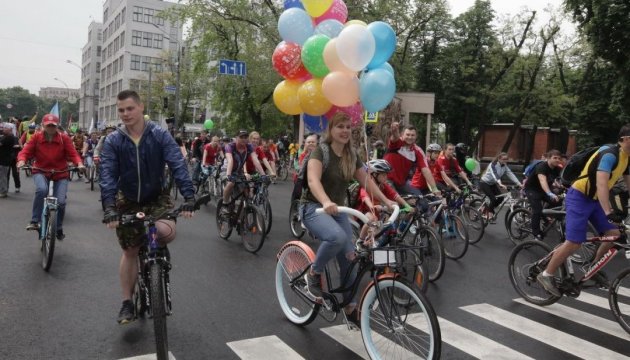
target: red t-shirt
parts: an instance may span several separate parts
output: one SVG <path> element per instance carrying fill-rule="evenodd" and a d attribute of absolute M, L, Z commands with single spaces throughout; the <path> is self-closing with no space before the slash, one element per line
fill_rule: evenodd
<path fill-rule="evenodd" d="M 267 157 L 261 146 L 257 146 L 254 151 L 256 154 L 261 165 L 263 165 L 264 170 L 263 159 L 267 159 Z M 253 174 L 257 173 L 256 169 L 252 160 L 251 157 L 248 157 L 246 163 L 246 169 L 249 174 Z"/>
<path fill-rule="evenodd" d="M 388 178 L 397 186 L 401 186 L 404 185 L 408 178 L 411 178 L 417 169 L 427 167 L 427 164 L 424 153 L 415 143 L 411 148 L 407 147 L 405 143 L 401 139 L 397 139 L 396 141 L 388 143 L 388 148 L 383 158 L 389 162 L 393 170 L 388 174 Z"/>
<path fill-rule="evenodd" d="M 217 153 L 218 147 L 217 145 L 216 149 L 214 145 L 215 144 L 209 143 L 204 146 L 204 152 L 207 152 L 206 159 L 206 160 L 203 165 L 207 166 L 211 166 L 215 165 L 215 161 Z"/>
<path fill-rule="evenodd" d="M 448 159 L 443 155 L 440 155 L 437 160 L 437 163 L 441 166 L 442 170 L 446 173 L 447 176 L 451 178 L 463 171 L 462 170 L 457 161 L 455 157 Z M 440 171 L 432 173 L 437 183 L 438 182 L 445 183 L 442 177 Z"/>
<path fill-rule="evenodd" d="M 357 206 L 357 210 L 363 213 L 370 211 L 368 206 L 366 205 L 365 200 L 371 198 L 365 188 L 361 187 L 359 193 L 359 202 Z M 398 194 L 391 186 L 386 183 L 384 183 L 378 186 L 385 197 L 393 201 L 394 201 Z M 380 205 L 380 202 L 378 198 L 375 197 L 371 199 L 374 205 Z"/>
<path fill-rule="evenodd" d="M 420 168 L 417 168 L 412 179 L 411 184 L 413 187 L 422 190 L 428 190 L 428 184 L 423 174 L 422 173 Z M 435 178 L 436 171 L 438 174 L 442 169 L 438 162 L 429 160 L 428 166 L 434 178 Z"/>

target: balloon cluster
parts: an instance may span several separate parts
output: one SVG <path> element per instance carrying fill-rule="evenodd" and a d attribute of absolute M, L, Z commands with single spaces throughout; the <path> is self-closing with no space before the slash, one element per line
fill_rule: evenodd
<path fill-rule="evenodd" d="M 291 115 L 303 113 L 313 116 L 324 116 L 328 118 L 340 111 L 350 115 L 354 126 L 361 125 L 363 111 L 376 112 L 386 107 L 394 97 L 396 88 L 393 68 L 387 62 L 395 50 L 396 36 L 391 26 L 384 22 L 378 21 L 368 24 L 358 20 L 347 21 L 348 12 L 344 0 L 284 0 L 284 10 L 278 21 L 278 29 L 283 41 L 278 44 L 272 56 L 273 68 L 285 79 L 276 86 L 273 95 L 274 103 L 281 112 Z"/>

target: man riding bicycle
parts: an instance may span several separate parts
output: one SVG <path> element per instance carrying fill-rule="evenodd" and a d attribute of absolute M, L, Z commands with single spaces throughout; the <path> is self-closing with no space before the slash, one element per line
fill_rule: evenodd
<path fill-rule="evenodd" d="M 458 193 L 460 190 L 458 186 L 465 182 L 468 186 L 472 187 L 472 184 L 464 171 L 460 166 L 455 156 L 455 147 L 452 143 L 447 143 L 442 154 L 438 157 L 437 162 L 442 170 L 438 172 L 433 172 L 433 175 L 438 186 L 441 190 L 447 188 L 447 186 L 454 188 Z M 446 175 L 450 181 L 450 183 L 446 181 L 442 174 Z"/>
<path fill-rule="evenodd" d="M 591 156 L 581 172 L 579 177 L 570 187 L 565 198 L 566 214 L 566 240 L 554 252 L 546 268 L 537 278 L 538 282 L 550 293 L 558 297 L 562 296 L 554 281 L 554 276 L 559 266 L 585 242 L 588 222 L 594 225 L 598 233 L 608 236 L 620 236 L 618 228 L 614 223 L 622 222 L 622 216 L 613 211 L 609 199 L 609 192 L 619 178 L 623 176 L 627 187 L 630 188 L 630 172 L 629 165 L 630 143 L 630 125 L 624 125 L 619 131 L 617 145 L 606 145 L 601 147 Z M 599 259 L 613 246 L 613 242 L 604 242 L 599 246 L 593 264 Z M 594 275 L 594 280 L 602 285 L 608 283 L 601 270 Z"/>
<path fill-rule="evenodd" d="M 36 189 L 33 204 L 31 221 L 25 229 L 38 231 L 44 204 L 44 199 L 48 193 L 48 174 L 44 173 L 40 169 L 60 171 L 67 169 L 69 161 L 78 166 L 81 171 L 85 170 L 81 157 L 74 147 L 70 137 L 58 130 L 59 118 L 53 114 L 46 114 L 42 119 L 43 130 L 34 134 L 26 145 L 18 155 L 17 167 L 23 167 L 28 160 L 35 159 L 33 166 L 33 179 Z M 63 221 L 65 213 L 66 197 L 69 175 L 66 171 L 53 174 L 54 186 L 53 193 L 58 201 L 57 232 L 56 237 L 62 241 L 65 237 L 63 230 Z"/>
<path fill-rule="evenodd" d="M 85 164 L 88 168 L 92 168 L 94 165 L 94 152 L 95 148 L 98 144 L 99 139 L 97 131 L 93 131 L 88 139 L 84 142 L 82 154 Z M 85 182 L 87 183 L 91 182 L 87 175 Z"/>
<path fill-rule="evenodd" d="M 156 222 L 158 241 L 163 248 L 175 238 L 176 222 L 166 214 L 173 206 L 168 190 L 163 189 L 164 179 L 164 168 L 167 163 L 184 199 L 181 215 L 188 218 L 192 217 L 195 205 L 194 188 L 181 152 L 177 144 L 169 132 L 143 117 L 144 106 L 136 92 L 131 90 L 123 90 L 117 96 L 117 107 L 119 116 L 124 125 L 107 137 L 100 157 L 101 167 L 100 185 L 101 189 L 101 198 L 105 208 L 104 221 L 109 229 L 115 229 L 121 247 L 123 251 L 119 269 L 123 301 L 118 318 L 118 324 L 125 324 L 135 320 L 134 305 L 131 300 L 135 283 L 137 279 L 137 258 L 140 247 L 144 242 L 145 229 L 131 226 L 119 226 L 120 214 L 143 212 L 148 215 L 162 217 Z"/>

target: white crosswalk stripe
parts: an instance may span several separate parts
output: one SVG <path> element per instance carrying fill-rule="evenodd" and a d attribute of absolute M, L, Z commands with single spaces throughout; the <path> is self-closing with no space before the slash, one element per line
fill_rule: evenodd
<path fill-rule="evenodd" d="M 305 359 L 302 357 L 276 336 L 272 336 L 268 336 L 231 342 L 227 344 L 241 359 L 262 360 L 301 360 Z"/>

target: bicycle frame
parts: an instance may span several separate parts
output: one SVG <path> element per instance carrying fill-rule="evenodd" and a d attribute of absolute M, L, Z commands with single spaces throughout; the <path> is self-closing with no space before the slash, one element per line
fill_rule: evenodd
<path fill-rule="evenodd" d="M 58 209 L 58 199 L 54 195 L 54 182 L 51 176 L 48 180 L 48 192 L 47 196 L 44 200 L 44 205 L 42 210 L 41 223 L 39 234 L 40 241 L 44 239 L 45 230 L 47 227 L 47 217 L 45 216 L 49 211 Z"/>

